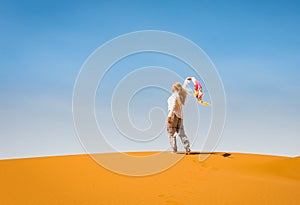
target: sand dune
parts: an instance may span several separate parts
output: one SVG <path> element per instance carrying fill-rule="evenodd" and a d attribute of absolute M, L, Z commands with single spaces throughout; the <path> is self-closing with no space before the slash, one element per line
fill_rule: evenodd
<path fill-rule="evenodd" d="M 1 183 L 0 194 L 0 205 L 20 204 L 24 205 L 47 204 L 135 204 L 236 204 L 281 204 L 300 204 L 300 157 L 293 158 L 246 154 L 231 153 L 223 156 L 224 153 L 214 153 L 205 162 L 200 162 L 198 154 L 186 156 L 178 163 L 169 169 L 159 174 L 143 177 L 133 177 L 116 174 L 109 171 L 100 166 L 87 155 L 82 155 L 6 160 L 0 161 L 0 179 Z M 145 155 L 145 153 L 130 153 L 134 155 Z"/>

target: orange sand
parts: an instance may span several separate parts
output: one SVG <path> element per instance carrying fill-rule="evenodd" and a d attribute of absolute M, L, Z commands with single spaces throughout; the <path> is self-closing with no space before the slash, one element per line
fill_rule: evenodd
<path fill-rule="evenodd" d="M 20 204 L 24 205 L 71 204 L 89 204 L 93 205 L 104 204 L 128 204 L 132 205 L 149 204 L 227 204 L 235 204 L 239 205 L 246 204 L 278 204 L 283 205 L 300 204 L 300 157 L 293 158 L 233 153 L 230 157 L 223 157 L 221 153 L 214 153 L 205 162 L 198 162 L 199 155 L 191 155 L 187 156 L 173 167 L 159 174 L 145 177 L 132 177 L 115 174 L 101 167 L 87 155 L 81 155 L 9 160 L 0 160 L 0 205 Z M 136 155 L 143 155 L 141 152 Z"/>

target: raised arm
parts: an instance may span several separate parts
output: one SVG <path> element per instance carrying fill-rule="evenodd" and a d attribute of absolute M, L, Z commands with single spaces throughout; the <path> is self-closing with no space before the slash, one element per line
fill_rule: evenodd
<path fill-rule="evenodd" d="M 182 87 L 186 89 L 187 89 L 190 79 L 191 81 L 193 77 L 187 77 L 184 82 Z"/>

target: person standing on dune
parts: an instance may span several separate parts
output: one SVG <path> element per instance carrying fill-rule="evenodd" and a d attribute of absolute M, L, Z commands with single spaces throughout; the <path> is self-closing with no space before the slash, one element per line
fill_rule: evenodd
<path fill-rule="evenodd" d="M 172 94 L 168 99 L 168 124 L 167 129 L 169 137 L 169 140 L 174 153 L 178 152 L 177 151 L 177 148 L 176 137 L 179 136 L 183 144 L 186 151 L 186 154 L 190 154 L 191 150 L 190 149 L 190 143 L 184 131 L 183 122 L 183 116 L 182 109 L 184 105 L 189 94 L 187 89 L 186 87 L 188 83 L 191 79 L 190 77 L 185 80 L 185 81 L 183 85 L 182 84 L 178 82 L 173 84 L 172 89 Z"/>

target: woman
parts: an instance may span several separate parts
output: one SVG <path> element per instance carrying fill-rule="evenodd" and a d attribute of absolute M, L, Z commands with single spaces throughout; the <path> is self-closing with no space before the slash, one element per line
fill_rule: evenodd
<path fill-rule="evenodd" d="M 184 132 L 182 108 L 185 103 L 189 93 L 188 92 L 186 88 L 188 81 L 192 79 L 190 77 L 185 80 L 185 81 L 183 85 L 180 83 L 174 83 L 172 87 L 172 94 L 168 99 L 168 127 L 167 127 L 169 138 L 170 143 L 174 153 L 178 152 L 177 151 L 176 137 L 177 135 L 180 137 L 186 151 L 186 154 L 190 154 L 190 144 L 188 139 Z"/>

